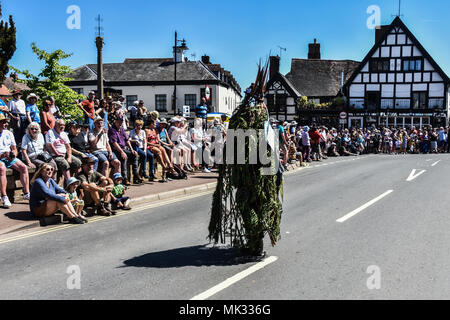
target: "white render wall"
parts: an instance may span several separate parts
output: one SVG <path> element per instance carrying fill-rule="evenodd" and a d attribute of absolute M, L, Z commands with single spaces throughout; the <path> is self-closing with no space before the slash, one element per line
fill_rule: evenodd
<path fill-rule="evenodd" d="M 122 94 L 124 97 L 129 96 L 137 96 L 137 100 L 143 100 L 149 112 L 155 110 L 156 105 L 155 96 L 161 94 L 166 94 L 167 110 L 169 112 L 173 111 L 171 98 L 173 93 L 174 88 L 171 84 L 170 86 L 112 86 L 113 89 L 118 90 L 122 90 Z M 210 85 L 213 100 L 212 104 L 215 108 L 214 112 L 232 113 L 239 104 L 240 102 L 240 97 L 232 88 L 228 88 L 218 85 Z M 177 109 L 182 110 L 182 106 L 185 105 L 185 94 L 196 94 L 196 104 L 199 104 L 201 99 L 200 94 L 200 90 L 206 86 L 204 85 L 177 85 Z M 96 90 L 98 86 L 71 86 L 71 88 L 83 89 L 83 94 L 87 95 L 89 91 Z M 195 110 L 191 110 L 192 113 Z"/>

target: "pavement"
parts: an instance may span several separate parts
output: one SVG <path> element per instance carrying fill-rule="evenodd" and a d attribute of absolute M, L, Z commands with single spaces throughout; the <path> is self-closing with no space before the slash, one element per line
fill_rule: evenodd
<path fill-rule="evenodd" d="M 188 180 L 174 180 L 167 183 L 153 182 L 147 182 L 142 185 L 134 185 L 130 186 L 126 193 L 132 198 L 131 202 L 131 206 L 137 206 L 146 203 L 165 199 L 169 197 L 174 197 L 187 194 L 204 191 L 209 187 L 215 187 L 215 183 L 217 179 L 217 173 L 214 172 L 210 173 L 197 172 L 193 174 L 189 174 Z M 9 234 L 18 231 L 40 228 L 39 220 L 30 214 L 28 201 L 15 202 L 10 209 L 0 208 L 0 235 Z"/>
<path fill-rule="evenodd" d="M 0 237 L 0 299 L 107 299 L 126 299 L 179 300 L 194 299 L 229 300 L 377 299 L 450 299 L 450 243 L 449 194 L 450 154 L 440 155 L 408 155 L 400 156 L 378 155 L 330 159 L 286 174 L 285 179 L 281 238 L 275 247 L 270 246 L 270 241 L 266 236 L 265 243 L 266 258 L 260 261 L 251 261 L 237 258 L 233 249 L 221 244 L 213 246 L 207 239 L 212 192 L 188 194 L 142 206 L 139 210 L 113 217 L 102 217 L 80 226 L 71 225 Z"/>

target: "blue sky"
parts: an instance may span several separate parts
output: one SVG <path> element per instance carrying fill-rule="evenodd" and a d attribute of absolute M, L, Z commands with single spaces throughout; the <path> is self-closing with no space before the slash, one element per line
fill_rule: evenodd
<path fill-rule="evenodd" d="M 307 58 L 308 44 L 316 37 L 322 45 L 322 59 L 343 59 L 362 60 L 374 43 L 374 31 L 367 28 L 366 22 L 369 16 L 366 9 L 373 4 L 381 8 L 381 24 L 390 24 L 398 10 L 398 0 L 277 0 L 246 0 L 208 1 L 192 0 L 188 1 L 138 0 L 119 1 L 91 0 L 2 0 L 4 17 L 12 13 L 17 27 L 17 50 L 10 64 L 21 69 L 27 69 L 37 73 L 41 67 L 31 50 L 31 43 L 35 41 L 39 48 L 49 51 L 61 49 L 74 55 L 64 62 L 74 68 L 89 63 L 96 63 L 95 34 L 96 16 L 102 14 L 105 40 L 104 62 L 121 62 L 126 58 L 159 57 L 171 57 L 174 31 L 178 31 L 179 37 L 186 39 L 188 47 L 187 57 L 192 60 L 191 54 L 195 53 L 198 60 L 204 54 L 210 55 L 212 63 L 220 63 L 225 69 L 230 70 L 243 89 L 254 80 L 258 59 L 266 59 L 270 54 L 280 54 L 279 46 L 288 49 L 282 52 L 281 70 L 284 74 L 290 71 L 291 58 Z M 445 72 L 450 76 L 450 20 L 447 16 L 450 9 L 450 1 L 436 0 L 402 0 L 402 19 Z M 69 15 L 65 12 L 70 5 L 78 5 L 81 10 L 81 30 L 70 30 L 65 26 Z"/>

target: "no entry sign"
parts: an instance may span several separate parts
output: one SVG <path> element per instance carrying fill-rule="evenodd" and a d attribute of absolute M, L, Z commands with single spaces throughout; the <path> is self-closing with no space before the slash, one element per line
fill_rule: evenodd
<path fill-rule="evenodd" d="M 347 112 L 343 111 L 339 114 L 340 119 L 344 120 L 347 119 L 348 115 Z"/>
<path fill-rule="evenodd" d="M 206 85 L 205 90 L 205 96 L 206 100 L 210 100 L 211 92 L 209 85 Z"/>

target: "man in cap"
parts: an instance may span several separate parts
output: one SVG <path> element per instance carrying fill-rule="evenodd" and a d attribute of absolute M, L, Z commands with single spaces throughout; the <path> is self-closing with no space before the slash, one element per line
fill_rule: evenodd
<path fill-rule="evenodd" d="M 111 201 L 111 193 L 113 189 L 113 181 L 94 170 L 94 160 L 88 157 L 83 159 L 82 166 L 82 170 L 77 177 L 81 183 L 81 187 L 84 192 L 84 200 L 87 207 L 94 206 L 98 215 L 107 216 L 117 213 L 111 209 L 110 199 Z"/>
<path fill-rule="evenodd" d="M 22 184 L 24 193 L 23 198 L 25 200 L 30 200 L 29 179 L 27 166 L 17 158 L 17 149 L 15 140 L 13 134 L 7 129 L 9 120 L 4 115 L 0 114 L 0 184 L 3 206 L 7 208 L 11 207 L 11 203 L 6 192 L 7 185 L 6 170 L 10 168 L 20 172 L 20 180 Z"/>
<path fill-rule="evenodd" d="M 78 123 L 74 122 L 72 126 L 70 126 L 69 131 L 69 140 L 71 141 L 72 153 L 74 155 L 81 159 L 88 157 L 92 158 L 95 162 L 94 169 L 97 172 L 99 159 L 95 155 L 91 153 L 91 149 L 89 141 L 89 125 L 84 123 L 81 127 Z"/>
<path fill-rule="evenodd" d="M 130 183 L 130 178 L 128 172 L 128 161 L 132 161 L 132 165 L 133 173 L 134 177 L 138 177 L 138 158 L 139 160 L 138 154 L 133 148 L 129 139 L 129 137 L 125 132 L 122 125 L 123 125 L 124 118 L 116 118 L 112 126 L 108 131 L 109 142 L 110 142 L 113 151 L 117 158 L 121 163 L 121 172 L 124 178 L 124 184 L 129 187 Z"/>

